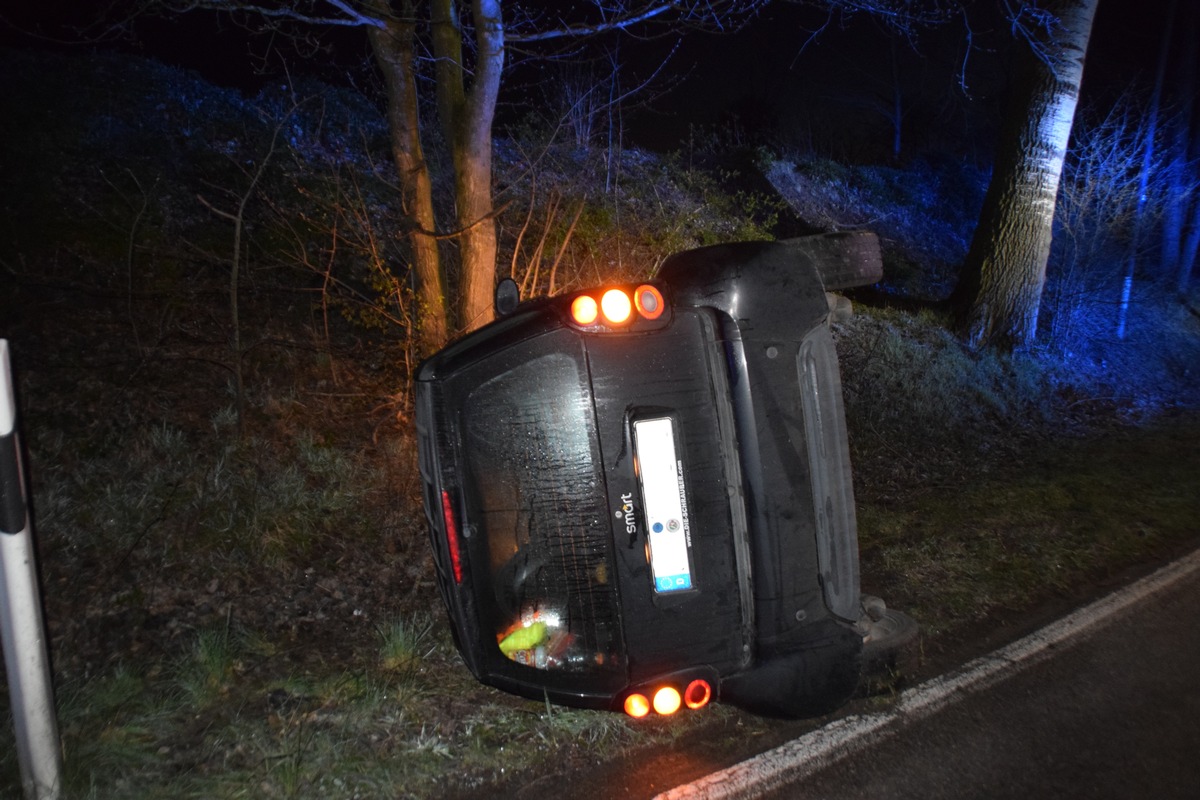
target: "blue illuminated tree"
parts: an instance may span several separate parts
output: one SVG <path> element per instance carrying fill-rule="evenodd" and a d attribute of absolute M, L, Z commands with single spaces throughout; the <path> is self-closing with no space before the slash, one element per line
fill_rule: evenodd
<path fill-rule="evenodd" d="M 1176 290 L 1180 296 L 1185 296 L 1189 290 L 1200 245 L 1200 199 L 1197 195 L 1197 166 L 1200 162 L 1200 122 L 1197 118 L 1196 83 L 1199 45 L 1196 37 L 1197 9 L 1195 3 L 1186 3 L 1182 25 L 1184 45 L 1176 72 L 1180 79 L 1178 94 L 1182 101 L 1179 111 L 1168 124 L 1170 153 L 1167 171 L 1167 200 L 1164 212 L 1161 269 L 1164 275 L 1175 277 Z"/>
<path fill-rule="evenodd" d="M 958 329 L 971 345 L 1009 348 L 1029 345 L 1034 339 L 1050 250 L 1058 186 L 1068 145 L 1083 72 L 1084 59 L 1098 0 L 1052 0 L 1021 2 L 1006 0 L 1000 7 L 1007 18 L 1017 44 L 1016 72 L 1000 133 L 992 177 L 977 227 L 953 299 Z M 899 36 L 913 36 L 918 30 L 962 20 L 969 41 L 972 35 L 968 18 L 972 3 L 959 0 L 796 0 L 844 14 L 866 13 L 892 28 Z"/>
<path fill-rule="evenodd" d="M 1084 60 L 1098 0 L 1053 0 L 1040 8 L 1029 6 L 1013 22 L 1022 25 L 1023 45 L 1018 55 L 1017 73 L 1000 136 L 994 170 L 981 214 L 954 297 L 958 327 L 970 345 L 1010 348 L 1030 345 L 1035 337 L 1052 236 L 1057 193 L 1083 75 Z"/>

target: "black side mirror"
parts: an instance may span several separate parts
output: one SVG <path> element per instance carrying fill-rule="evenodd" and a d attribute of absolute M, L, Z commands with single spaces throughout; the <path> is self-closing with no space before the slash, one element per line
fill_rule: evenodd
<path fill-rule="evenodd" d="M 512 313 L 520 303 L 519 288 L 513 278 L 503 278 L 496 287 L 494 295 L 494 309 L 498 317 L 503 317 Z"/>

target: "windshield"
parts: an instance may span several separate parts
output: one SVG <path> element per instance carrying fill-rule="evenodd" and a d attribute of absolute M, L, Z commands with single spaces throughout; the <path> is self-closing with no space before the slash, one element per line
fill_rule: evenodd
<path fill-rule="evenodd" d="M 566 353 L 552 353 L 514 363 L 474 389 L 463 404 L 472 524 L 474 558 L 485 557 L 489 568 L 483 587 L 477 586 L 484 624 L 493 627 L 500 653 L 514 662 L 538 669 L 572 671 L 621 668 L 622 660 L 610 551 L 611 529 L 606 506 L 590 387 L 581 360 Z"/>

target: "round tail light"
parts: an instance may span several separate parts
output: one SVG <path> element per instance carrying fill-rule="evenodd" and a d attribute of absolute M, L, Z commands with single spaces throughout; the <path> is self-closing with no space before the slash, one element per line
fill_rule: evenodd
<path fill-rule="evenodd" d="M 624 291 L 617 289 L 608 289 L 601 297 L 601 309 L 606 320 L 613 324 L 621 324 L 629 320 L 632 313 L 632 304 L 629 297 Z"/>
<path fill-rule="evenodd" d="M 665 304 L 662 295 L 657 288 L 648 284 L 638 286 L 633 297 L 638 313 L 647 320 L 655 320 L 663 314 Z"/>
<path fill-rule="evenodd" d="M 683 702 L 688 708 L 693 710 L 701 708 L 709 703 L 712 697 L 712 689 L 710 685 L 707 681 L 700 679 L 692 680 L 686 688 L 683 695 Z"/>
<path fill-rule="evenodd" d="M 639 693 L 635 693 L 628 696 L 624 703 L 624 710 L 630 716 L 636 718 L 641 718 L 646 716 L 650 710 L 650 702 L 645 695 Z"/>
<path fill-rule="evenodd" d="M 665 686 L 660 688 L 655 692 L 653 700 L 653 708 L 659 714 L 665 716 L 673 714 L 678 711 L 681 705 L 681 696 L 676 688 L 669 686 Z"/>
<path fill-rule="evenodd" d="M 595 299 L 589 295 L 580 295 L 574 299 L 571 305 L 571 314 L 572 318 L 577 324 L 586 326 L 594 323 L 598 316 L 599 310 L 598 305 Z"/>

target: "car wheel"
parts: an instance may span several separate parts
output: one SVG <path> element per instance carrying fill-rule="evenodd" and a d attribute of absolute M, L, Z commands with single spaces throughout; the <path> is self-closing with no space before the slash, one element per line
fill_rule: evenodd
<path fill-rule="evenodd" d="M 817 269 L 825 289 L 832 291 L 874 284 L 881 280 L 883 273 L 880 246 L 876 234 L 866 231 L 848 231 L 815 235 L 783 240 L 783 244 L 809 254 L 817 265 Z"/>
<path fill-rule="evenodd" d="M 863 687 L 868 695 L 895 689 L 906 678 L 914 675 L 919 661 L 919 626 L 915 620 L 899 611 L 888 608 L 880 598 L 864 595 L 862 599 L 863 615 L 855 627 L 863 635 L 862 664 Z"/>

